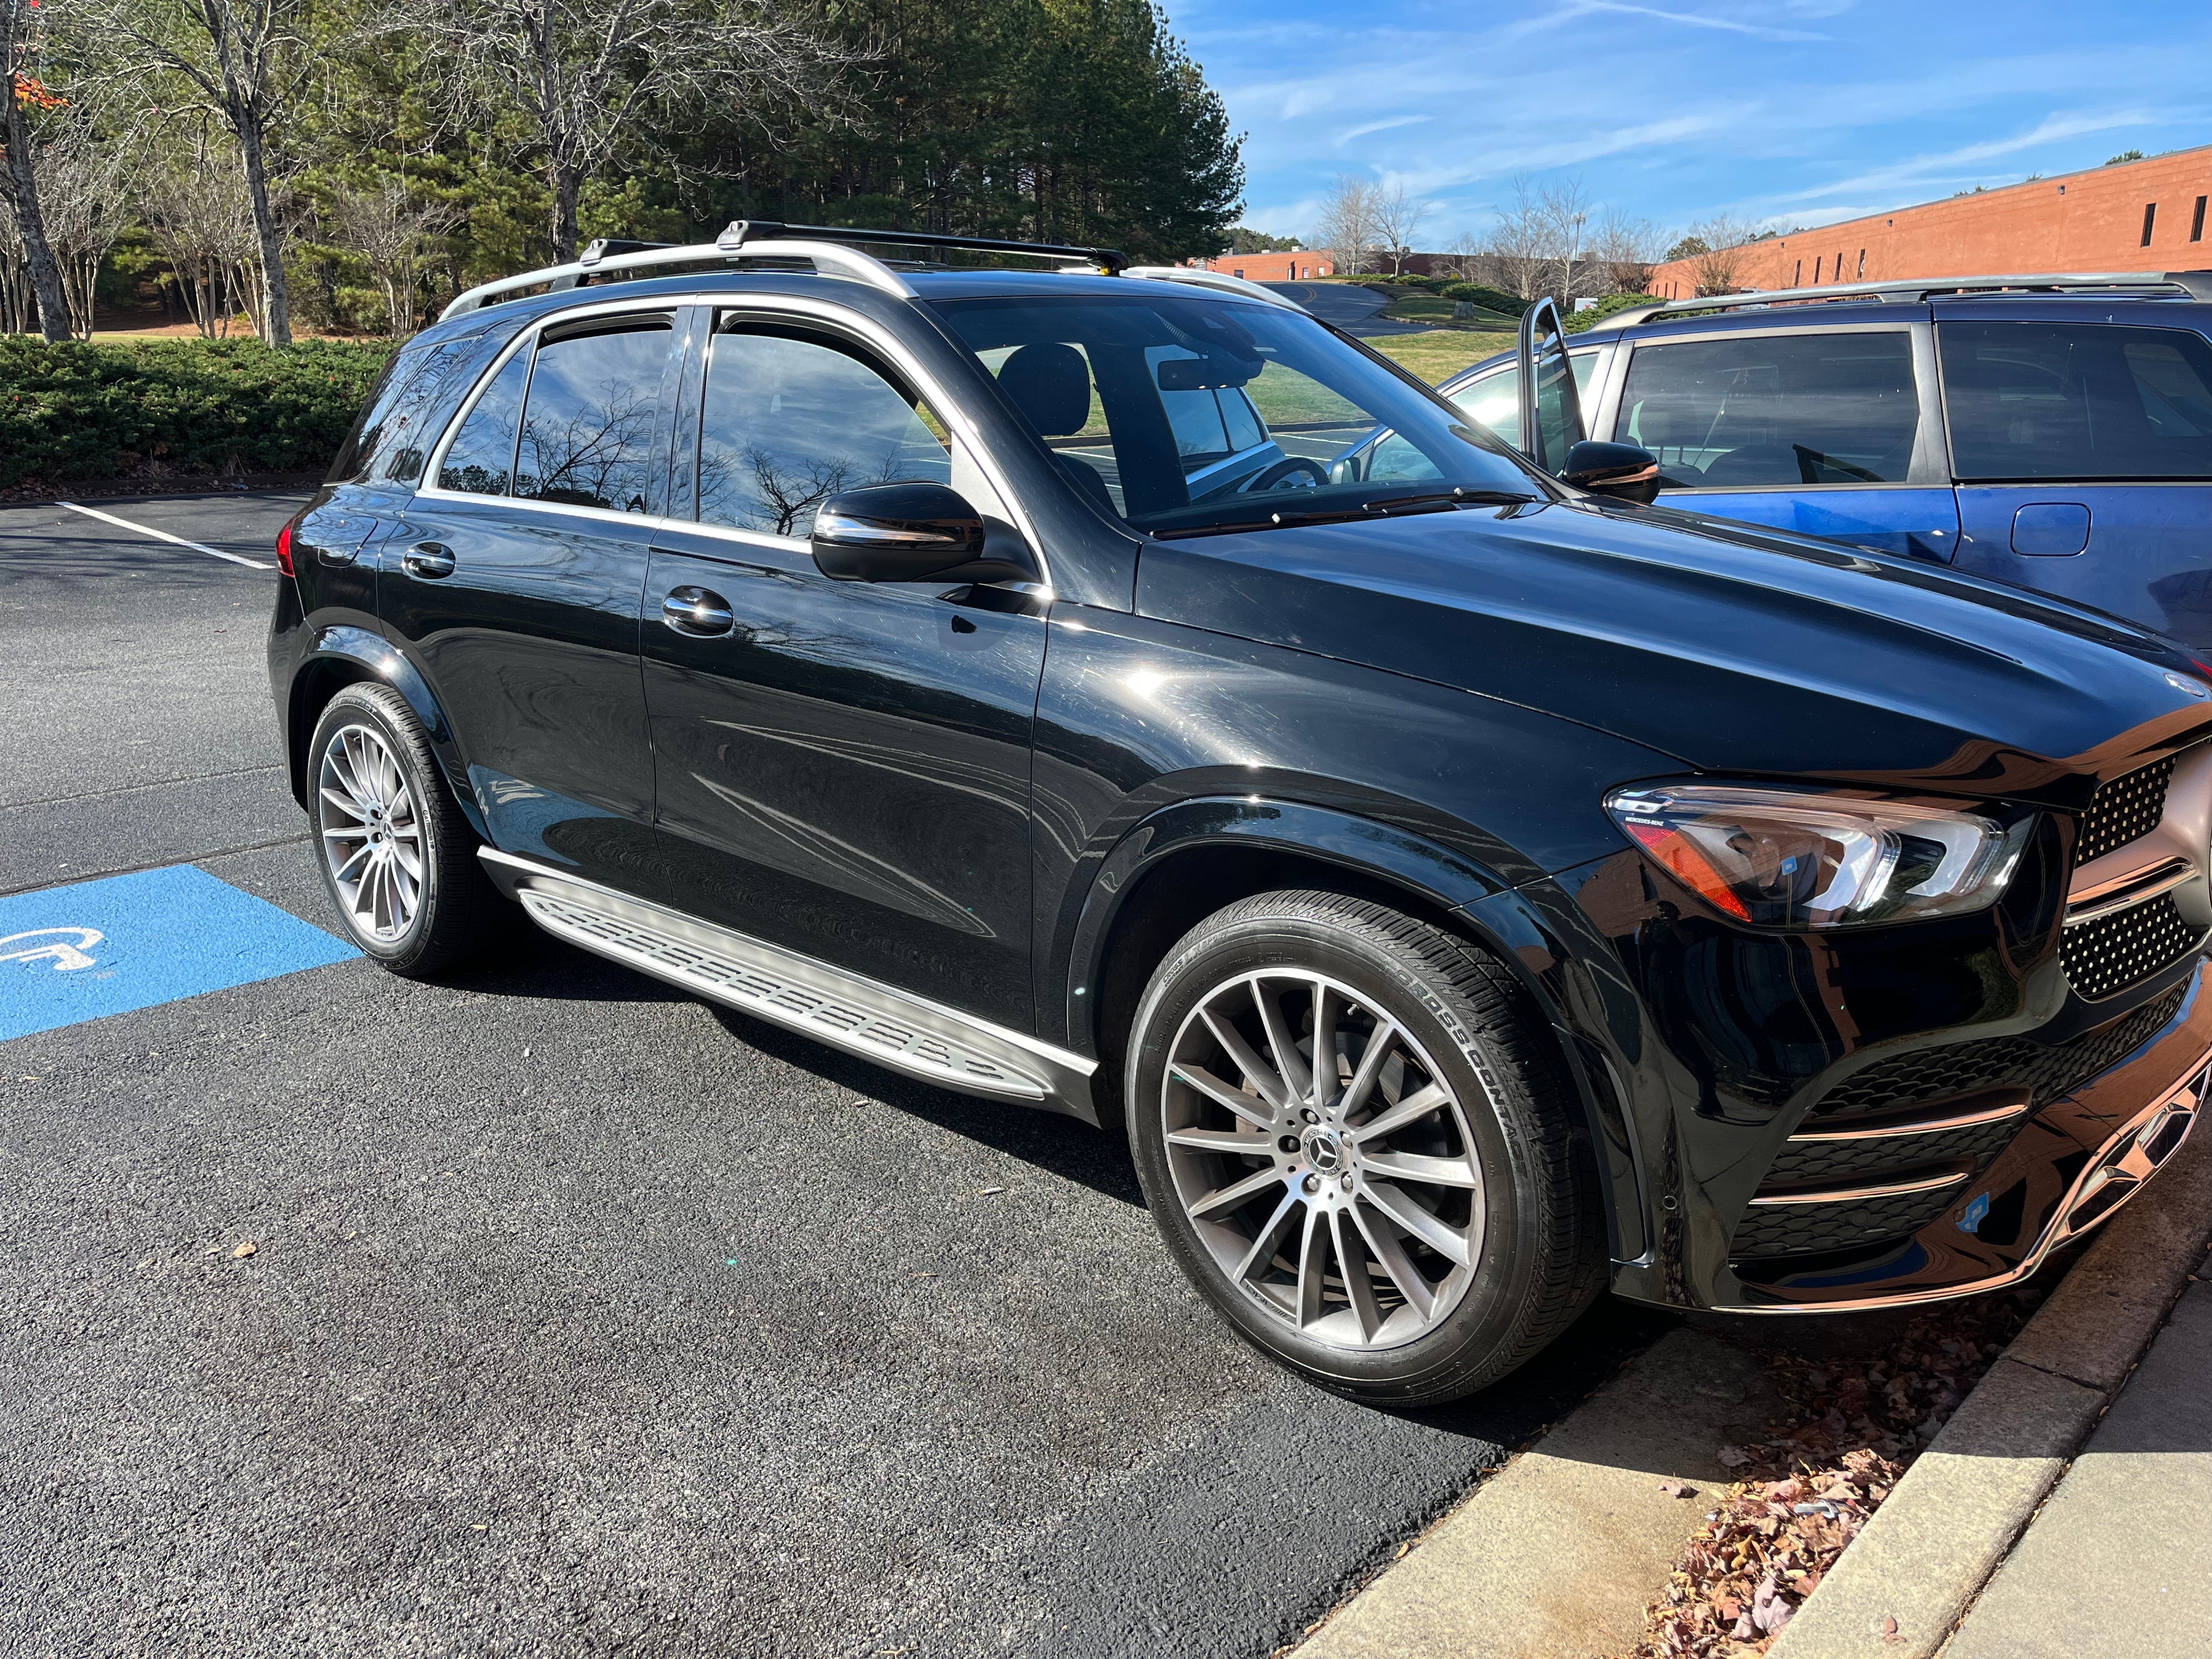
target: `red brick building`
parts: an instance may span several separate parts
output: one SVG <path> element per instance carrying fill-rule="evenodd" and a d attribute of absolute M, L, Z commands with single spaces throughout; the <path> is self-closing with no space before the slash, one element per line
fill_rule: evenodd
<path fill-rule="evenodd" d="M 1334 274 L 1334 256 L 1326 250 L 1245 254 L 1224 253 L 1211 258 L 1199 258 L 1188 262 L 1195 268 L 1212 270 L 1258 282 L 1301 281 Z"/>
<path fill-rule="evenodd" d="M 1730 287 L 1769 290 L 1848 282 L 2018 273 L 2212 269 L 2212 245 L 2206 242 L 2208 197 L 2212 197 L 2212 145 L 1949 198 L 1745 245 L 1736 251 Z M 1653 271 L 1649 291 L 1668 299 L 1696 295 L 1702 266 L 1715 263 L 1693 257 L 1662 264 Z"/>

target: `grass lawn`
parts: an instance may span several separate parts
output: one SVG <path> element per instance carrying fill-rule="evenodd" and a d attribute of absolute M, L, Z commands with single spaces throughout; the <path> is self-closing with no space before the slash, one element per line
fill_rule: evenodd
<path fill-rule="evenodd" d="M 1364 343 L 1432 385 L 1477 362 L 1516 347 L 1518 335 L 1513 331 L 1493 332 L 1438 329 L 1420 333 L 1396 335 L 1368 339 Z"/>

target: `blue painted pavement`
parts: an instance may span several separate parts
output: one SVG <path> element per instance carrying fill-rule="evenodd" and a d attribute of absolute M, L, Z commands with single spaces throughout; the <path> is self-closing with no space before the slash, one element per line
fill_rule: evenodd
<path fill-rule="evenodd" d="M 176 866 L 38 890 L 0 900 L 0 1041 L 346 960 L 358 954 L 351 946 L 194 866 Z"/>

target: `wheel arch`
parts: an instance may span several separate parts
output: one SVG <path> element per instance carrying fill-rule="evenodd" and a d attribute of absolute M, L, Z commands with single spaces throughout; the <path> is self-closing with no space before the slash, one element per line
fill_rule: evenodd
<path fill-rule="evenodd" d="M 348 685 L 370 681 L 388 686 L 402 696 L 423 727 L 448 785 L 474 830 L 481 836 L 485 829 L 465 781 L 465 765 L 451 724 L 422 673 L 383 637 L 362 627 L 338 625 L 320 629 L 296 668 L 289 690 L 286 718 L 288 776 L 295 800 L 307 805 L 307 751 L 316 723 L 331 699 Z"/>
<path fill-rule="evenodd" d="M 1600 1063 L 1602 1049 L 1563 1006 L 1557 970 L 1562 941 L 1498 871 L 1409 829 L 1328 807 L 1258 796 L 1188 799 L 1158 810 L 1125 834 L 1098 866 L 1074 933 L 1064 984 L 1068 1034 L 1075 1047 L 1099 1059 L 1091 1085 L 1100 1122 L 1109 1127 L 1123 1121 L 1123 1051 L 1139 1000 L 1154 969 L 1176 941 L 1207 915 L 1263 891 L 1309 887 L 1382 903 L 1464 940 L 1500 961 L 1515 977 L 1546 1027 L 1562 1074 L 1577 1095 L 1615 1255 L 1639 1255 L 1645 1234 L 1640 1180 L 1634 1170 L 1633 1133 L 1617 1087 Z"/>

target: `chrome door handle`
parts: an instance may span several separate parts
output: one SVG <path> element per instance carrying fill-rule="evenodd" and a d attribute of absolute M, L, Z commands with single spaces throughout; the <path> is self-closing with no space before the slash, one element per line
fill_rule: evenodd
<path fill-rule="evenodd" d="M 663 622 L 674 631 L 702 637 L 729 634 L 733 629 L 733 615 L 726 599 L 710 590 L 688 585 L 673 589 L 662 602 Z"/>
<path fill-rule="evenodd" d="M 425 580 L 438 580 L 451 574 L 455 568 L 456 562 L 450 550 L 442 544 L 426 541 L 413 547 L 401 559 L 402 568 L 409 574 Z"/>

